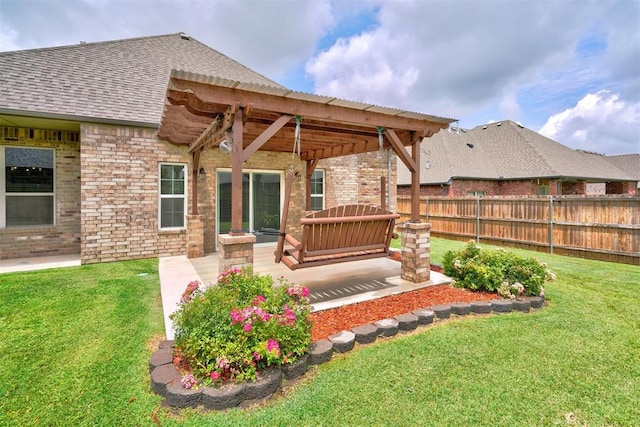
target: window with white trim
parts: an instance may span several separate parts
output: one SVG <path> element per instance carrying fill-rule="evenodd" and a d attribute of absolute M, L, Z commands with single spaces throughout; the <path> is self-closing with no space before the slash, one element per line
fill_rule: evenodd
<path fill-rule="evenodd" d="M 310 205 L 311 210 L 320 210 L 324 209 L 324 201 L 325 197 L 324 192 L 325 171 L 321 169 L 315 169 L 312 174 L 310 186 L 311 206 Z"/>
<path fill-rule="evenodd" d="M 184 228 L 187 210 L 186 183 L 186 164 L 160 164 L 159 171 L 160 180 L 159 185 L 160 200 L 159 205 L 159 223 L 161 229 L 176 228 Z"/>
<path fill-rule="evenodd" d="M 0 177 L 0 197 L 2 204 L 0 211 L 0 228 L 11 227 L 36 226 L 50 226 L 55 224 L 55 153 L 53 149 L 44 148 L 6 147 L 0 147 L 0 162 L 3 166 L 4 172 Z"/>

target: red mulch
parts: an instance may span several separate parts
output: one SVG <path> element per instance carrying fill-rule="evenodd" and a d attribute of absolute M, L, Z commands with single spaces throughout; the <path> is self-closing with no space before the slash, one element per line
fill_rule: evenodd
<path fill-rule="evenodd" d="M 311 313 L 310 317 L 313 322 L 312 335 L 312 341 L 326 338 L 335 333 L 365 324 L 407 313 L 420 308 L 425 308 L 441 304 L 448 304 L 458 302 L 467 302 L 497 299 L 496 293 L 474 292 L 463 289 L 455 288 L 449 285 L 438 285 L 404 293 L 362 302 L 323 311 Z M 400 253 L 393 250 L 391 258 L 400 261 Z M 440 268 L 432 265 L 431 270 L 442 272 Z"/>

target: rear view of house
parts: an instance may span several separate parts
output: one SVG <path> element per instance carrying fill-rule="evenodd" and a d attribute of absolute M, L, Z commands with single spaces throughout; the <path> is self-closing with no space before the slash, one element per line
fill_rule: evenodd
<path fill-rule="evenodd" d="M 276 241 L 283 199 L 285 172 L 290 169 L 298 172 L 291 196 L 290 222 L 296 224 L 305 211 L 341 204 L 382 204 L 381 193 L 386 192 L 387 210 L 395 209 L 396 157 L 390 152 L 400 150 L 405 161 L 412 161 L 403 146 L 417 143 L 410 135 L 428 136 L 447 126 L 451 120 L 291 91 L 182 33 L 176 34 L 50 48 L 0 53 L 0 163 L 7 172 L 0 177 L 0 259 L 36 256 L 42 254 L 80 254 L 82 263 L 175 255 L 201 256 L 217 249 L 219 235 L 231 231 L 233 221 L 240 222 L 239 230 L 258 232 L 257 242 Z M 243 184 L 240 192 L 233 193 L 231 142 L 221 134 L 213 142 L 206 132 L 230 117 L 223 112 L 243 110 L 243 123 L 249 119 L 247 141 L 252 129 L 265 128 L 283 111 L 266 111 L 234 103 L 201 103 L 191 90 L 172 87 L 178 80 L 207 91 L 230 93 L 239 88 L 256 100 L 274 96 L 280 101 L 319 110 L 346 111 L 364 124 L 371 117 L 392 129 L 393 147 L 388 137 L 379 151 L 378 122 L 356 127 L 349 123 L 333 125 L 330 145 L 316 139 L 312 148 L 309 135 L 323 136 L 323 127 L 292 115 L 281 132 L 277 149 L 261 148 L 246 155 L 240 165 L 243 174 L 234 180 Z M 302 156 L 296 154 L 293 133 L 296 122 L 301 122 Z M 242 203 L 242 218 L 233 215 L 232 194 Z M 384 176 L 389 187 L 381 189 L 380 178 Z M 272 128 L 286 124 L 281 117 Z M 413 128 L 398 129 L 408 122 Z"/>

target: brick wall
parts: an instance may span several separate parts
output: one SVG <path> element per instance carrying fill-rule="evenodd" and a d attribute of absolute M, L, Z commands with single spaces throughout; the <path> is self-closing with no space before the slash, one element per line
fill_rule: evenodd
<path fill-rule="evenodd" d="M 549 193 L 553 195 L 581 195 L 586 194 L 586 182 L 561 182 L 560 189 L 560 194 L 558 192 L 558 180 L 551 180 L 506 180 L 502 181 L 490 180 L 453 180 L 451 185 L 422 185 L 420 193 L 424 196 L 453 197 L 467 196 L 470 192 L 482 192 L 487 196 L 538 196 L 539 187 L 544 186 L 548 187 Z M 398 189 L 398 195 L 409 196 L 411 193 L 410 186 L 403 186 Z"/>
<path fill-rule="evenodd" d="M 368 204 L 380 206 L 381 196 L 381 177 L 387 177 L 387 151 L 382 154 L 375 152 L 325 159 L 319 162 L 318 169 L 325 169 L 326 186 L 325 191 L 325 207 L 353 204 Z M 391 211 L 396 211 L 397 188 L 396 181 L 397 160 L 396 155 L 391 155 L 391 193 L 389 197 L 391 202 Z"/>
<path fill-rule="evenodd" d="M 637 182 L 611 182 L 606 184 L 606 194 L 621 194 L 634 195 L 638 194 L 637 189 Z"/>
<path fill-rule="evenodd" d="M 78 138 L 78 132 L 9 127 L 0 127 L 0 145 L 7 146 L 39 148 L 53 148 L 55 152 L 55 225 L 40 227 L 13 227 L 0 229 L 0 259 L 53 255 L 76 254 L 80 252 L 80 154 Z"/>
<path fill-rule="evenodd" d="M 157 141 L 155 129 L 102 125 L 82 124 L 81 131 L 82 194 L 81 198 L 82 214 L 81 224 L 82 234 L 82 246 L 81 259 L 83 263 L 88 263 L 184 254 L 186 246 L 186 234 L 185 230 L 173 231 L 158 231 L 158 162 L 172 162 L 187 163 L 187 147 L 178 147 Z M 187 187 L 192 188 L 188 181 Z"/>

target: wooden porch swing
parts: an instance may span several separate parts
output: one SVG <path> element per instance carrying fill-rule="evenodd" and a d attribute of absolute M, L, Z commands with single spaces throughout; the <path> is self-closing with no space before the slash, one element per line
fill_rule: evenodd
<path fill-rule="evenodd" d="M 290 171 L 286 180 L 284 201 L 277 247 L 275 254 L 275 263 L 283 262 L 290 270 L 311 267 L 388 256 L 391 238 L 398 238 L 394 231 L 395 221 L 401 216 L 370 205 L 355 205 L 339 206 L 312 213 L 301 219 L 302 236 L 300 241 L 286 232 L 292 185 L 294 173 Z M 293 247 L 285 249 L 285 242 Z"/>

